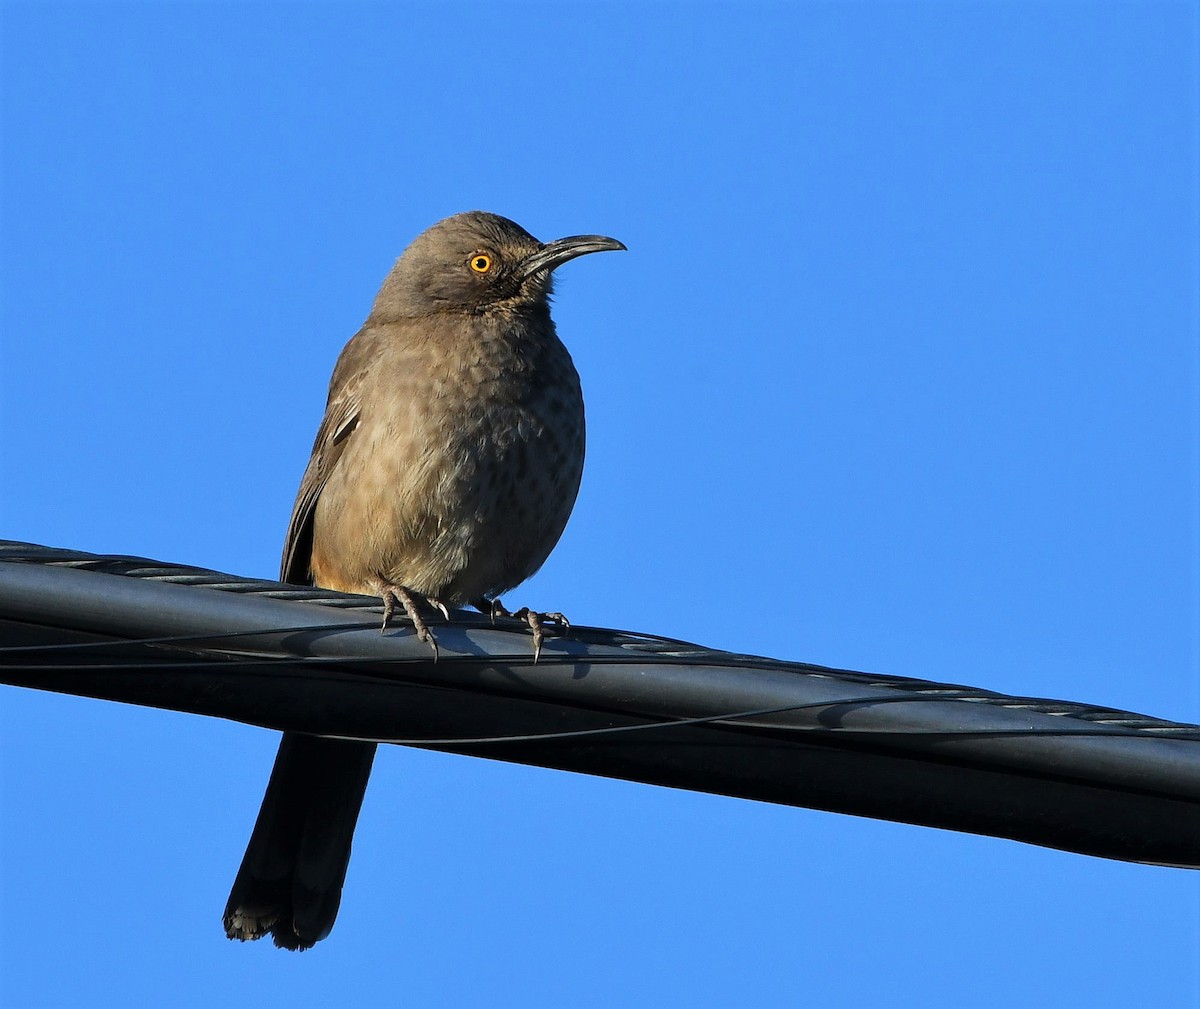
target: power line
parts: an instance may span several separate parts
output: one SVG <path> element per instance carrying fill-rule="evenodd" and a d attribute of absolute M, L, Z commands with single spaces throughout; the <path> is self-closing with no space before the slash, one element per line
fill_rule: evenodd
<path fill-rule="evenodd" d="M 1077 702 L 1015 697 L 977 688 L 714 651 L 687 642 L 603 628 L 573 627 L 567 637 L 551 638 L 535 665 L 527 633 L 519 624 L 461 613 L 439 628 L 440 660 L 402 627 L 381 636 L 375 600 L 136 558 L 101 556 L 0 540 L 0 678 L 6 683 L 223 717 L 277 729 L 397 743 L 992 835 L 1114 858 L 1200 868 L 1200 727 Z"/>

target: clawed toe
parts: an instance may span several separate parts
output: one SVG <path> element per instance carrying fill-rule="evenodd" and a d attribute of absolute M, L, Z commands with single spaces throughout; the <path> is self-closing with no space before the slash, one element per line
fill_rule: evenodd
<path fill-rule="evenodd" d="M 514 615 L 505 607 L 499 598 L 489 599 L 485 597 L 481 597 L 472 601 L 471 605 L 482 613 L 488 615 L 494 626 L 498 617 L 510 618 Z"/>
<path fill-rule="evenodd" d="M 384 605 L 383 620 L 380 633 L 386 632 L 390 621 L 396 610 L 397 605 L 401 606 L 411 623 L 418 640 L 428 643 L 433 651 L 435 662 L 439 655 L 437 641 L 419 610 L 418 601 L 425 602 L 431 607 L 439 611 L 449 620 L 448 610 L 444 603 L 436 598 L 424 596 L 404 586 L 396 585 L 381 585 L 378 590 Z"/>
<path fill-rule="evenodd" d="M 538 662 L 545 637 L 545 624 L 554 624 L 558 633 L 564 633 L 570 629 L 570 623 L 561 612 L 540 612 L 524 607 L 514 612 L 508 610 L 499 599 L 489 599 L 483 598 L 472 603 L 479 611 L 490 615 L 493 625 L 498 617 L 512 618 L 523 622 L 530 628 L 533 637 L 534 661 Z"/>

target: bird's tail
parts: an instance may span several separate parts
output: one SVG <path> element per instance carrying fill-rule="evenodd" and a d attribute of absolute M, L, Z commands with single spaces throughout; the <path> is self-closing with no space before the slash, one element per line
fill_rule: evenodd
<path fill-rule="evenodd" d="M 352 839 L 377 744 L 330 739 L 289 732 L 284 733 L 255 827 L 236 878 L 223 917 L 228 937 L 248 941 L 272 934 L 276 946 L 294 950 L 305 950 L 329 934 L 336 918 L 351 850 Z"/>

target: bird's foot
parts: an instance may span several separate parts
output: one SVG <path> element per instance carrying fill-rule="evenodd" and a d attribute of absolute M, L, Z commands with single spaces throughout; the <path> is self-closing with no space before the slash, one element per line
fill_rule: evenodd
<path fill-rule="evenodd" d="M 433 650 L 435 662 L 438 657 L 438 648 L 436 640 L 420 612 L 419 603 L 423 603 L 440 612 L 448 622 L 449 618 L 448 608 L 442 601 L 434 597 L 424 595 L 401 585 L 387 584 L 379 584 L 378 591 L 384 603 L 383 621 L 381 628 L 381 634 L 385 632 L 397 606 L 400 605 L 411 622 L 418 639 L 429 644 Z"/>
<path fill-rule="evenodd" d="M 514 612 L 509 611 L 499 599 L 488 600 L 484 598 L 471 603 L 482 612 L 489 614 L 494 624 L 497 617 L 511 618 L 525 622 L 532 632 L 534 649 L 534 661 L 538 662 L 545 637 L 545 624 L 554 624 L 559 634 L 570 630 L 570 622 L 561 612 L 540 612 L 524 607 Z"/>

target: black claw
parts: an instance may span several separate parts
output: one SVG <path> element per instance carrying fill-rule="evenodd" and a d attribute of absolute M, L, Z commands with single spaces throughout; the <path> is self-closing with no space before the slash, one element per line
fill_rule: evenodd
<path fill-rule="evenodd" d="M 439 651 L 436 639 L 431 632 L 427 631 L 421 639 L 427 642 L 430 646 L 433 652 L 434 662 L 436 663 L 439 658 Z"/>
<path fill-rule="evenodd" d="M 391 618 L 395 612 L 396 597 L 391 591 L 385 590 L 382 594 L 384 606 L 382 624 L 380 631 L 381 635 L 385 633 L 388 627 Z"/>

